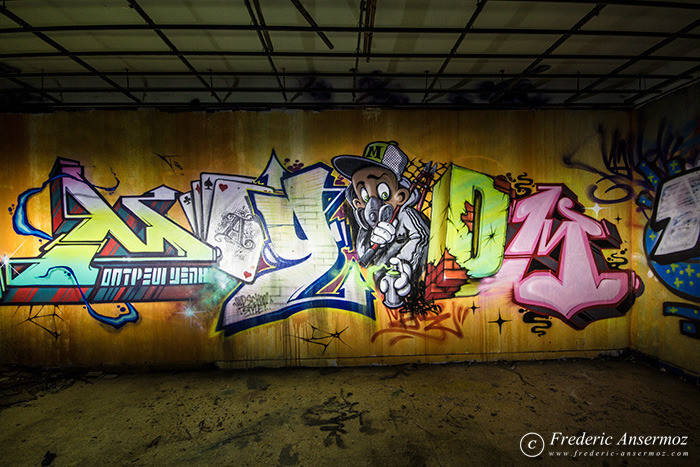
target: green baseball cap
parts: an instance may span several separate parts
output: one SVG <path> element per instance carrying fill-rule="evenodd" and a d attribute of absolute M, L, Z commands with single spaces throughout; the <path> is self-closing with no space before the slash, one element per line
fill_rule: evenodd
<path fill-rule="evenodd" d="M 408 161 L 408 156 L 398 148 L 398 143 L 394 141 L 385 142 L 380 141 L 370 143 L 366 146 L 362 156 L 348 155 L 340 155 L 333 158 L 332 163 L 335 169 L 347 179 L 351 179 L 353 174 L 358 170 L 367 167 L 381 167 L 391 170 L 396 176 L 398 180 L 401 180 Z"/>

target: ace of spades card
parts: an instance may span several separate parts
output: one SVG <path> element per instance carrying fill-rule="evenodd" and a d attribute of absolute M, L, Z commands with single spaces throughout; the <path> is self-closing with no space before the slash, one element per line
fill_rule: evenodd
<path fill-rule="evenodd" d="M 264 248 L 265 236 L 261 221 L 251 210 L 248 195 L 248 189 L 264 193 L 274 193 L 273 189 L 266 186 L 227 179 L 217 179 L 213 186 L 213 196 L 209 221 L 209 227 L 206 237 L 209 244 L 220 249 L 222 254 L 219 265 L 220 269 L 247 283 L 254 282 L 260 257 Z"/>
<path fill-rule="evenodd" d="M 218 179 L 226 179 L 236 181 L 251 183 L 254 181 L 254 178 L 246 176 L 203 172 L 200 175 L 202 222 L 200 225 L 200 229 L 203 240 L 207 241 L 207 234 L 209 230 L 209 224 L 211 217 L 211 212 L 215 187 Z"/>

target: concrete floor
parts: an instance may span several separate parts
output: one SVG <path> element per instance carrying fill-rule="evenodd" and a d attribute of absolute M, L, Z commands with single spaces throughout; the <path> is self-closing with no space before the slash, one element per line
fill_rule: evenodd
<path fill-rule="evenodd" d="M 619 465 L 700 464 L 700 388 L 647 365 L 629 359 L 385 367 L 232 371 L 206 371 L 108 375 L 97 373 L 85 375 L 32 372 L 10 367 L 0 368 L 0 465 L 148 464 L 299 465 L 463 465 L 541 463 L 560 466 L 566 459 L 550 457 L 549 451 L 569 451 L 565 464 Z M 530 459 L 520 451 L 521 438 L 529 432 L 539 433 L 549 443 L 555 431 L 567 436 L 582 435 L 611 436 L 612 446 L 547 447 L 541 455 Z M 653 435 L 689 437 L 685 446 L 616 446 L 625 432 L 628 437 Z M 573 463 L 574 450 L 603 453 L 596 458 L 578 453 Z M 664 458 L 638 456 L 650 452 L 667 454 Z M 670 457 L 687 450 L 687 457 Z M 526 449 L 533 434 L 522 443 Z"/>

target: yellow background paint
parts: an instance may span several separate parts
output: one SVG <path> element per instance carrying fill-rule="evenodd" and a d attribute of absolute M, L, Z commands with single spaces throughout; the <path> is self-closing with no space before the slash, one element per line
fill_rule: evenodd
<path fill-rule="evenodd" d="M 115 195 L 106 197 L 112 203 L 121 195 L 136 195 L 162 185 L 186 192 L 202 171 L 253 176 L 261 174 L 273 148 L 282 162 L 287 158 L 309 165 L 343 154 L 361 154 L 367 142 L 395 140 L 411 158 L 454 164 L 492 176 L 525 173 L 537 183 L 563 183 L 575 193 L 583 207 L 594 207 L 586 189 L 599 180 L 597 174 L 565 167 L 561 156 L 569 154 L 576 160 L 604 170 L 597 128 L 604 128 L 609 136 L 617 129 L 623 136 L 635 131 L 642 116 L 653 139 L 658 123 L 673 110 L 662 106 L 644 114 L 607 111 L 467 111 L 457 112 L 369 110 L 365 111 L 170 113 L 152 111 L 59 113 L 40 115 L 0 115 L 0 204 L 5 210 L 17 202 L 17 196 L 28 188 L 41 186 L 58 156 L 78 160 L 84 165 L 87 178 L 96 185 L 113 185 L 112 169 L 122 181 Z M 509 293 L 442 300 L 441 322 L 418 320 L 403 328 L 391 327 L 397 316 L 376 300 L 376 320 L 346 311 L 316 309 L 299 312 L 287 319 L 263 325 L 226 337 L 214 331 L 220 310 L 215 306 L 191 318 L 183 315 L 183 302 L 135 303 L 141 319 L 116 331 L 90 317 L 82 305 L 33 307 L 0 306 L 0 362 L 57 367 L 114 365 L 143 367 L 214 362 L 233 367 L 317 365 L 352 365 L 477 360 L 482 361 L 596 356 L 601 352 L 634 348 L 694 374 L 700 373 L 700 340 L 679 334 L 678 318 L 662 316 L 663 301 L 684 301 L 670 292 L 649 273 L 641 241 L 645 220 L 632 201 L 604 206 L 596 218 L 607 218 L 618 227 L 629 264 L 622 267 L 634 270 L 643 281 L 646 289 L 626 316 L 593 322 L 583 330 L 575 330 L 555 317 L 543 337 L 531 332 Z M 10 213 L 0 214 L 0 253 L 22 258 L 38 255 L 38 239 L 15 234 Z M 29 202 L 29 218 L 40 230 L 51 232 L 49 195 L 46 191 Z M 310 325 L 327 332 L 342 332 L 341 339 L 328 339 L 328 347 L 301 339 L 316 337 Z M 59 316 L 32 319 L 60 333 L 57 339 L 27 319 L 30 314 L 54 314 Z M 175 155 L 183 170 L 173 170 L 153 153 Z M 182 226 L 188 225 L 177 203 L 168 215 Z M 690 112 L 672 116 L 678 127 L 698 117 Z M 94 305 L 103 314 L 113 313 L 113 303 Z M 496 321 L 500 315 L 505 321 L 500 332 Z M 585 214 L 596 219 L 595 211 L 587 209 Z"/>

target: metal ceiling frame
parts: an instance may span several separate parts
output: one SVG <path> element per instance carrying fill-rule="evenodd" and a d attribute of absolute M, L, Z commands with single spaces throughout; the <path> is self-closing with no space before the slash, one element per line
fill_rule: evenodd
<path fill-rule="evenodd" d="M 187 59 L 159 28 L 151 18 L 139 4 L 136 0 L 127 0 L 130 8 L 136 11 L 149 27 L 181 61 L 190 71 L 210 92 L 211 96 L 215 98 L 217 102 L 221 102 L 221 99 L 211 86 L 192 65 Z"/>
<path fill-rule="evenodd" d="M 605 1 L 589 0 L 520 0 L 518 1 L 533 3 L 551 3 L 574 4 L 602 4 L 628 6 L 661 8 L 678 9 L 689 9 L 700 10 L 700 4 L 687 2 L 658 0 L 609 0 Z M 513 0 L 492 0 L 495 1 L 508 2 Z"/>
<path fill-rule="evenodd" d="M 437 75 L 429 73 L 387 72 L 359 72 L 355 75 L 351 71 L 345 72 L 292 72 L 286 71 L 284 77 L 329 77 L 350 78 L 354 76 L 361 77 L 412 78 L 429 79 Z M 19 76 L 24 78 L 94 77 L 92 72 L 22 72 L 5 70 L 0 73 L 0 78 L 9 78 Z M 686 79 L 693 79 L 696 69 L 694 68 L 681 74 L 647 73 L 620 73 L 610 79 L 669 79 L 673 78 Z M 102 73 L 108 76 L 133 76 L 150 76 L 173 77 L 191 76 L 192 72 L 186 71 L 113 71 Z M 553 79 L 563 78 L 574 79 L 595 79 L 606 76 L 608 73 L 561 73 L 539 72 L 527 74 L 529 78 Z M 508 78 L 518 78 L 521 73 L 477 73 L 443 73 L 440 77 L 446 79 Z M 208 75 L 216 77 L 275 77 L 274 72 L 256 71 L 211 71 Z"/>
<path fill-rule="evenodd" d="M 653 53 L 676 39 L 675 37 L 669 37 L 651 46 L 636 57 L 631 58 L 623 64 L 619 66 L 605 76 L 600 78 L 574 94 L 564 101 L 566 103 L 572 102 L 586 94 L 590 95 L 599 92 L 592 89 L 601 84 L 621 71 L 623 71 L 638 62 L 647 58 Z M 679 33 L 688 32 L 700 27 L 700 19 L 697 19 L 677 32 Z"/>
<path fill-rule="evenodd" d="M 424 88 L 401 88 L 399 92 L 408 94 L 423 93 L 423 106 L 415 103 L 405 107 L 450 107 L 432 101 L 448 93 L 482 93 L 481 89 L 465 88 L 465 80 L 480 78 L 506 78 L 493 94 L 486 108 L 499 108 L 504 96 L 531 93 L 548 94 L 571 93 L 564 103 L 551 105 L 586 108 L 597 104 L 575 104 L 579 99 L 600 94 L 634 94 L 619 104 L 601 104 L 607 108 L 626 107 L 633 108 L 666 93 L 672 84 L 683 81 L 687 84 L 698 80 L 699 64 L 677 75 L 658 73 L 622 73 L 639 61 L 681 62 L 694 64 L 700 62 L 700 57 L 653 54 L 676 39 L 700 40 L 700 34 L 691 32 L 700 26 L 699 19 L 677 31 L 665 33 L 627 30 L 586 30 L 581 28 L 608 5 L 675 9 L 700 10 L 700 3 L 673 1 L 631 0 L 595 1 L 577 0 L 524 0 L 530 3 L 593 4 L 591 11 L 569 29 L 473 28 L 474 24 L 488 0 L 479 0 L 465 28 L 406 27 L 374 27 L 376 0 L 360 1 L 360 17 L 357 27 L 335 26 L 319 26 L 299 0 L 289 0 L 310 26 L 267 25 L 258 0 L 243 0 L 251 19 L 250 24 L 157 24 L 143 9 L 136 0 L 125 0 L 139 15 L 145 24 L 107 24 L 35 27 L 9 10 L 4 2 L 0 5 L 0 13 L 16 23 L 18 27 L 0 29 L 0 34 L 31 34 L 53 48 L 51 52 L 0 53 L 0 59 L 30 59 L 68 57 L 87 71 L 80 72 L 23 73 L 8 66 L 0 66 L 0 77 L 20 86 L 25 92 L 43 97 L 53 103 L 28 103 L 32 106 L 71 108 L 81 104 L 63 102 L 52 93 L 121 93 L 134 103 L 91 104 L 95 107 L 131 105 L 137 107 L 161 106 L 171 108 L 190 105 L 186 103 L 161 104 L 143 102 L 132 93 L 207 92 L 218 102 L 213 107 L 248 106 L 279 107 L 314 106 L 314 104 L 291 104 L 286 92 L 297 92 L 291 101 L 306 92 L 352 93 L 352 103 L 329 104 L 333 107 L 358 107 L 366 96 L 386 91 L 385 86 L 395 78 L 424 78 Z M 149 50 L 70 51 L 45 33 L 77 32 L 82 31 L 130 31 L 153 31 L 169 50 Z M 178 49 L 164 32 L 169 30 L 222 31 L 256 31 L 263 51 L 241 50 L 215 51 Z M 542 53 L 458 53 L 459 48 L 467 34 L 560 35 L 558 39 Z M 555 50 L 572 36 L 629 37 L 661 38 L 659 42 L 638 55 L 612 54 L 554 54 Z M 373 34 L 405 34 L 459 34 L 449 53 L 432 53 L 371 52 Z M 356 52 L 299 52 L 274 50 L 269 32 L 286 32 L 316 33 L 331 51 L 335 47 L 325 33 L 333 32 L 358 34 Z M 101 71 L 86 62 L 83 57 L 177 57 L 189 71 L 185 72 L 139 71 Z M 257 93 L 272 92 L 275 88 L 246 86 L 234 87 L 214 85 L 212 77 L 275 77 L 284 99 L 284 103 L 224 103 L 232 93 Z M 208 82 L 186 57 L 266 57 L 272 72 L 226 72 L 209 70 Z M 361 73 L 358 66 L 360 59 L 444 59 L 436 73 Z M 279 72 L 273 60 L 279 58 L 353 58 L 356 66 L 345 72 Z M 445 73 L 448 64 L 455 60 L 475 60 L 533 60 L 519 73 Z M 540 73 L 538 68 L 544 60 L 573 61 L 606 60 L 625 61 L 609 73 Z M 148 76 L 195 77 L 204 88 L 186 86 L 160 86 L 132 88 L 129 84 L 129 76 Z M 67 88 L 45 88 L 43 82 L 44 77 L 97 77 L 110 87 L 78 86 Z M 576 90 L 539 87 L 515 88 L 527 78 L 549 80 L 557 78 L 577 78 Z M 627 84 L 632 80 L 663 80 L 646 89 L 594 89 L 603 83 L 618 79 Z M 350 88 L 331 88 L 314 86 L 319 77 L 353 78 Z M 359 77 L 383 78 L 383 82 L 369 89 L 357 87 Z M 286 76 L 310 78 L 306 85 L 286 88 Z M 458 79 L 463 80 L 447 89 L 433 90 L 440 79 Z M 41 88 L 25 81 L 42 77 Z M 582 78 L 595 80 L 581 89 L 578 84 Z M 119 77 L 126 77 L 126 88 L 113 80 Z M 0 90 L 0 95 L 16 92 L 16 88 Z M 217 92 L 227 93 L 223 103 Z M 490 0 L 494 2 L 505 2 L 513 0 Z"/>
<path fill-rule="evenodd" d="M 445 27 L 343 26 L 318 26 L 318 28 L 310 26 L 253 24 L 182 24 L 178 23 L 166 24 L 161 23 L 156 27 L 161 30 L 246 32 L 253 31 L 318 33 L 318 32 L 389 34 L 434 34 L 438 35 L 461 34 L 465 28 Z M 572 31 L 568 29 L 547 28 L 543 29 L 523 28 L 472 28 L 468 31 L 472 35 L 487 35 L 500 34 L 523 35 L 557 35 L 570 34 L 574 36 L 629 37 L 673 37 L 693 39 L 700 39 L 700 34 L 692 34 L 688 33 L 680 35 L 675 33 L 629 30 L 609 30 L 591 29 Z M 152 30 L 147 24 L 132 24 L 57 25 L 52 26 L 0 28 L 0 34 L 24 34 L 36 32 L 63 32 L 134 31 Z"/>
<path fill-rule="evenodd" d="M 445 70 L 449 63 L 456 55 L 457 50 L 472 27 L 474 23 L 482 11 L 488 0 L 479 0 L 473 13 L 465 26 L 464 30 L 460 34 L 452 48 L 449 55 L 444 61 L 428 87 L 423 97 L 423 102 L 427 102 L 429 93 L 434 87 L 438 81 L 440 76 Z"/>
<path fill-rule="evenodd" d="M 334 46 L 330 40 L 316 22 L 308 11 L 304 7 L 299 0 L 291 0 L 292 3 L 299 12 L 309 24 L 311 29 L 317 34 L 330 50 L 334 49 Z M 256 2 L 259 0 L 255 0 Z"/>
<path fill-rule="evenodd" d="M 458 59 L 493 59 L 516 60 L 545 58 L 557 60 L 577 61 L 582 60 L 635 60 L 674 62 L 700 62 L 700 56 L 686 57 L 667 55 L 648 55 L 644 56 L 624 54 L 569 54 L 547 55 L 543 53 L 456 53 L 374 52 L 370 54 L 360 54 L 360 57 L 366 57 L 388 59 L 439 59 L 443 58 Z M 172 51 L 150 50 L 68 51 L 63 48 L 54 52 L 34 52 L 0 53 L 0 59 L 18 59 L 68 57 L 154 57 L 173 56 L 177 58 L 178 54 Z M 357 54 L 350 52 L 312 52 L 232 50 L 224 51 L 180 50 L 179 54 L 194 57 L 263 57 L 310 58 L 355 58 Z"/>
<path fill-rule="evenodd" d="M 240 86 L 236 87 L 222 86 L 217 86 L 205 88 L 190 86 L 170 86 L 164 87 L 152 86 L 132 87 L 128 89 L 133 93 L 152 93 L 185 92 L 191 93 L 204 92 L 256 93 L 267 93 L 278 92 L 280 88 L 265 86 Z M 47 93 L 61 93 L 68 94 L 78 93 L 101 94 L 120 92 L 109 87 L 58 87 L 56 88 L 44 88 L 40 91 Z M 285 91 L 289 93 L 294 92 L 325 92 L 333 94 L 350 93 L 357 89 L 353 87 L 334 88 L 307 86 L 286 87 Z M 661 94 L 661 90 L 611 89 L 596 91 L 602 94 Z M 476 88 L 453 87 L 449 92 L 470 93 L 483 93 L 484 89 Z M 426 90 L 423 86 L 419 88 L 401 88 L 400 92 L 404 94 L 424 94 Z M 544 91 L 549 94 L 570 94 L 576 92 L 576 89 L 552 89 Z M 538 89 L 515 89 L 508 92 L 515 94 L 543 93 Z M 363 93 L 374 94 L 387 92 L 387 88 L 379 87 L 362 89 Z M 16 91 L 15 89 L 0 89 L 0 94 L 10 94 Z"/>
<path fill-rule="evenodd" d="M 374 24 L 374 15 L 372 8 L 376 8 L 376 0 L 361 0 L 359 3 L 359 15 L 357 33 L 357 40 L 356 44 L 354 66 L 351 70 L 353 75 L 353 81 L 352 102 L 357 104 L 358 100 L 357 94 L 359 90 L 358 88 L 357 81 L 359 71 L 360 47 L 362 44 L 362 51 L 365 52 L 372 49 L 368 47 L 371 43 L 370 34 L 368 37 L 368 31 L 372 31 Z M 367 60 L 369 63 L 369 56 Z"/>
<path fill-rule="evenodd" d="M 700 79 L 697 75 L 693 77 L 693 74 L 700 73 L 700 64 L 686 71 L 685 73 L 690 81 L 678 87 L 683 87 L 699 80 Z M 661 90 L 671 84 L 680 80 L 682 78 L 676 77 L 670 77 L 664 81 L 655 85 L 648 89 L 648 91 L 652 91 Z M 637 94 L 623 101 L 627 104 L 634 104 L 637 106 L 643 105 L 647 102 L 635 103 L 640 95 Z M 663 92 L 663 93 L 657 96 L 657 98 L 662 97 L 676 90 L 675 88 Z"/>
<path fill-rule="evenodd" d="M 284 84 L 275 64 L 272 55 L 275 53 L 273 49 L 272 43 L 268 36 L 267 40 L 261 29 L 256 31 L 263 49 L 263 53 L 266 57 L 277 81 L 284 100 L 286 102 L 288 102 Z M 249 0 L 244 0 L 245 5 L 251 19 L 252 25 L 258 26 L 258 21 Z M 264 23 L 264 20 L 260 9 L 258 6 L 258 14 Z"/>
<path fill-rule="evenodd" d="M 490 101 L 494 103 L 499 102 L 513 87 L 524 79 L 530 72 L 534 71 L 539 64 L 547 57 L 551 57 L 553 52 L 567 40 L 571 37 L 573 32 L 580 31 L 582 27 L 592 19 L 598 16 L 599 14 L 607 5 L 603 4 L 597 4 L 592 10 L 587 13 L 584 17 L 571 27 L 569 31 L 563 35 L 544 52 L 542 58 L 537 58 L 524 69 L 517 78 L 510 80 L 508 84 L 503 87 L 494 95 Z"/>
<path fill-rule="evenodd" d="M 75 62 L 109 84 L 134 102 L 139 103 L 141 101 L 128 91 L 77 56 L 72 53 L 55 41 L 41 32 L 32 31 L 33 27 L 27 22 L 10 11 L 3 3 L 0 7 L 0 13 L 17 24 L 21 27 L 30 31 L 39 39 L 49 45 L 60 53 L 69 57 Z"/>
<path fill-rule="evenodd" d="M 451 103 L 433 103 L 426 105 L 419 102 L 411 102 L 405 103 L 399 102 L 388 105 L 383 105 L 349 102 L 345 102 L 341 105 L 324 103 L 308 102 L 287 102 L 283 106 L 277 103 L 266 101 L 233 102 L 213 103 L 203 104 L 197 100 L 186 102 L 142 102 L 138 104 L 127 102 L 99 102 L 91 101 L 63 102 L 59 104 L 53 104 L 42 102 L 27 102 L 17 109 L 8 108 L 6 112 L 39 112 L 43 113 L 60 110 L 67 111 L 92 110 L 122 110 L 155 109 L 166 111 L 206 111 L 210 112 L 243 110 L 266 111 L 280 109 L 325 110 L 382 108 L 393 109 L 420 110 L 533 110 L 532 104 L 524 103 L 493 104 L 489 103 L 472 103 L 467 106 L 456 106 Z M 591 104 L 577 104 L 565 105 L 547 103 L 535 107 L 539 109 L 587 110 L 613 110 L 628 111 L 636 108 L 627 104 L 619 103 Z"/>

